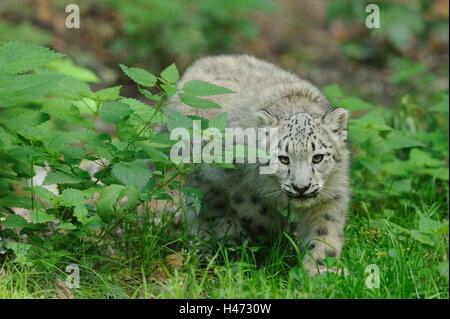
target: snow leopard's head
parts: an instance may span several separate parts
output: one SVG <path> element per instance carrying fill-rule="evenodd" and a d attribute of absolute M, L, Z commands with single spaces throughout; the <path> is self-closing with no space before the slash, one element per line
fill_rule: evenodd
<path fill-rule="evenodd" d="M 294 206 L 308 207 L 322 201 L 332 199 L 336 196 L 330 181 L 330 177 L 341 168 L 346 168 L 348 164 L 341 161 L 348 161 L 347 138 L 347 128 L 348 112 L 342 108 L 335 108 L 322 116 L 314 114 L 302 113 L 280 119 L 267 110 L 261 110 L 259 114 L 260 121 L 266 125 L 278 128 L 277 139 L 272 141 L 270 146 L 271 164 L 276 169 L 272 176 L 276 178 L 280 186 L 279 198 L 289 202 Z"/>

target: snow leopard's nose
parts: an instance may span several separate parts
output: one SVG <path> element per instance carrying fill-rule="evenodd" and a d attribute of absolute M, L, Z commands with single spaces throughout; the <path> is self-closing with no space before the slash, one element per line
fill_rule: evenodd
<path fill-rule="evenodd" d="M 298 187 L 297 185 L 293 184 L 292 185 L 293 189 L 299 193 L 301 195 L 302 195 L 310 188 L 311 184 L 308 185 L 304 187 Z"/>

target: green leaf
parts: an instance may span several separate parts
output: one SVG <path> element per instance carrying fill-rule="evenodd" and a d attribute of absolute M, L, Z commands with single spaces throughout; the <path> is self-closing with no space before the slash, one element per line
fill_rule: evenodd
<path fill-rule="evenodd" d="M 188 94 L 195 96 L 208 96 L 221 94 L 234 93 L 232 90 L 219 86 L 213 84 L 205 81 L 199 80 L 193 80 L 186 82 L 183 86 L 183 91 Z"/>
<path fill-rule="evenodd" d="M 192 107 L 197 108 L 205 109 L 214 108 L 219 108 L 221 107 L 217 104 L 211 101 L 199 98 L 193 95 L 192 95 L 185 93 L 180 93 L 179 96 L 182 102 Z"/>
<path fill-rule="evenodd" d="M 120 90 L 122 86 L 123 85 L 119 85 L 119 86 L 112 87 L 103 89 L 96 92 L 95 91 L 95 96 L 96 94 L 98 100 L 103 101 L 113 101 L 119 98 L 120 96 Z"/>
<path fill-rule="evenodd" d="M 168 97 L 172 97 L 173 96 L 177 93 L 178 89 L 178 87 L 174 85 L 171 85 L 161 84 L 161 86 Z"/>
<path fill-rule="evenodd" d="M 209 120 L 209 125 L 208 127 L 212 128 L 216 128 L 220 130 L 220 131 L 224 131 L 227 125 L 227 112 L 224 112 L 219 114 L 213 118 Z"/>
<path fill-rule="evenodd" d="M 430 108 L 431 112 L 432 111 L 443 113 L 449 113 L 449 94 L 443 94 L 442 99 L 441 101 Z"/>
<path fill-rule="evenodd" d="M 64 76 L 54 72 L 49 71 L 45 72 L 41 72 L 38 74 L 27 74 L 11 77 L 6 80 L 1 82 L 0 89 L 0 98 L 2 101 L 2 107 L 9 107 L 31 100 L 41 98 L 50 92 L 64 80 Z"/>
<path fill-rule="evenodd" d="M 5 220 L 1 222 L 1 225 L 8 228 L 14 228 L 21 229 L 29 225 L 29 224 L 26 219 L 19 215 L 9 215 L 11 216 L 7 216 Z"/>
<path fill-rule="evenodd" d="M 76 189 L 72 189 L 68 188 L 70 189 L 65 189 L 59 197 L 63 204 L 69 206 L 78 206 L 82 204 L 83 204 L 84 198 L 84 193 L 80 190 Z"/>
<path fill-rule="evenodd" d="M 31 188 L 30 188 L 37 196 L 43 199 L 48 200 L 53 200 L 56 196 L 56 195 L 47 189 L 41 186 L 35 186 Z"/>
<path fill-rule="evenodd" d="M 393 132 L 386 136 L 385 145 L 391 149 L 398 149 L 416 147 L 425 147 L 426 145 L 416 140 L 409 137 L 403 135 L 399 132 Z"/>
<path fill-rule="evenodd" d="M 59 224 L 57 228 L 59 229 L 68 230 L 72 230 L 76 229 L 76 226 L 69 222 L 67 222 Z"/>
<path fill-rule="evenodd" d="M 113 216 L 112 215 L 115 210 L 115 205 L 119 198 L 120 193 L 124 187 L 123 185 L 112 184 L 103 188 L 100 192 L 100 196 L 97 202 L 97 208 L 98 212 L 102 219 L 107 222 L 111 220 Z"/>
<path fill-rule="evenodd" d="M 343 107 L 348 110 L 354 111 L 371 110 L 375 109 L 375 108 L 372 104 L 368 103 L 357 97 L 345 97 L 340 101 L 339 105 Z"/>
<path fill-rule="evenodd" d="M 59 59 L 65 55 L 53 51 L 47 48 L 39 46 L 17 42 L 7 42 L 0 45 L 0 73 L 19 73 L 39 68 L 54 60 Z"/>
<path fill-rule="evenodd" d="M 152 123 L 165 123 L 166 119 L 165 115 L 161 112 L 157 112 L 155 108 L 140 101 L 132 98 L 123 98 L 119 101 L 128 105 L 133 112 L 130 118 L 134 118 L 135 116 L 142 121 L 147 122 L 152 120 Z"/>
<path fill-rule="evenodd" d="M 423 167 L 437 167 L 443 165 L 443 162 L 439 160 L 433 158 L 429 155 L 423 151 L 415 148 L 411 150 L 410 155 L 409 162 L 414 165 L 416 166 Z"/>
<path fill-rule="evenodd" d="M 153 162 L 171 163 L 168 157 L 160 150 L 152 146 L 151 142 L 147 141 L 141 141 L 136 143 L 136 146 L 143 150 L 148 155 L 150 160 Z"/>
<path fill-rule="evenodd" d="M 121 182 L 126 186 L 134 186 L 141 189 L 147 184 L 149 180 L 152 176 L 151 170 L 146 166 L 145 162 L 141 161 L 137 161 L 133 162 L 121 162 L 114 165 L 112 170 L 112 174 Z"/>
<path fill-rule="evenodd" d="M 90 88 L 88 84 L 74 78 L 66 76 L 53 85 L 53 87 L 50 92 L 66 99 L 74 101 L 78 101 L 86 97 L 93 99 L 97 98 Z"/>
<path fill-rule="evenodd" d="M 118 123 L 122 121 L 126 117 L 132 113 L 131 109 L 130 108 L 127 104 L 119 102 L 103 102 L 101 107 L 100 108 L 99 113 L 102 120 L 108 123 Z"/>
<path fill-rule="evenodd" d="M 84 181 L 84 179 L 78 176 L 73 175 L 69 175 L 65 173 L 58 171 L 50 171 L 47 175 L 43 183 L 43 185 L 59 184 L 75 184 L 80 183 Z"/>
<path fill-rule="evenodd" d="M 167 82 L 167 83 L 172 84 L 176 83 L 179 79 L 179 73 L 177 69 L 175 64 L 173 63 L 161 72 L 161 78 Z"/>
<path fill-rule="evenodd" d="M 55 217 L 46 213 L 45 211 L 39 210 L 35 210 L 30 212 L 30 215 L 32 223 L 37 224 L 45 223 L 54 221 L 55 219 Z"/>
<path fill-rule="evenodd" d="M 132 67 L 131 68 L 126 66 L 122 64 L 119 64 L 124 73 L 128 76 L 135 82 L 140 85 L 147 87 L 152 87 L 156 84 L 157 80 L 157 79 L 154 75 L 147 71 L 140 68 Z"/>
<path fill-rule="evenodd" d="M 76 217 L 78 221 L 84 224 L 88 215 L 88 211 L 85 205 L 84 204 L 80 204 L 76 206 L 75 207 L 74 212 L 74 216 Z"/>
<path fill-rule="evenodd" d="M 122 210 L 127 211 L 135 209 L 139 203 L 140 190 L 135 187 L 127 187 L 123 189 L 119 195 L 120 199 L 126 196 L 127 200 Z"/>
<path fill-rule="evenodd" d="M 23 243 L 19 242 L 7 241 L 7 247 L 13 251 L 16 256 L 23 256 L 27 255 L 29 251 L 32 247 L 32 245 L 30 244 Z"/>
<path fill-rule="evenodd" d="M 358 119 L 353 119 L 349 121 L 351 123 L 360 126 L 373 129 L 377 131 L 389 131 L 393 130 L 392 128 L 387 125 L 380 111 L 379 110 L 375 110 L 366 114 L 360 118 Z"/>
<path fill-rule="evenodd" d="M 99 83 L 100 80 L 95 73 L 88 69 L 75 65 L 72 60 L 68 59 L 61 59 L 54 61 L 50 62 L 46 67 L 51 70 L 74 78 L 81 81 L 86 82 L 90 82 Z"/>

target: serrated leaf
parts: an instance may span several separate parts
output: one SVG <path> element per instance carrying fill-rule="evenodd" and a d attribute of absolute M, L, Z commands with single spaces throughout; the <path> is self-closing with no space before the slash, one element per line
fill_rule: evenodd
<path fill-rule="evenodd" d="M 136 116 L 140 119 L 145 122 L 152 120 L 152 123 L 165 123 L 166 119 L 165 115 L 161 112 L 157 112 L 155 108 L 140 101 L 132 98 L 124 98 L 119 101 L 128 105 L 133 112 L 132 117 Z"/>
<path fill-rule="evenodd" d="M 30 189 L 39 197 L 46 200 L 53 200 L 56 196 L 56 195 L 47 189 L 41 186 L 35 186 Z"/>
<path fill-rule="evenodd" d="M 50 171 L 47 175 L 43 183 L 43 185 L 62 184 L 75 184 L 80 183 L 84 181 L 84 179 L 78 176 L 73 175 L 69 175 L 65 173 L 58 171 Z"/>
<path fill-rule="evenodd" d="M 183 91 L 188 94 L 195 96 L 207 96 L 223 94 L 234 93 L 232 90 L 210 83 L 206 81 L 198 80 L 193 80 L 186 82 L 183 86 Z"/>
<path fill-rule="evenodd" d="M 0 45 L 0 73 L 18 73 L 36 69 L 41 67 L 54 60 L 61 59 L 64 55 L 53 51 L 47 48 L 40 46 L 18 42 L 7 42 Z"/>
<path fill-rule="evenodd" d="M 131 68 L 126 66 L 122 64 L 119 64 L 119 65 L 125 74 L 138 84 L 147 87 L 152 87 L 156 84 L 157 80 L 157 79 L 154 75 L 147 71 L 140 68 L 132 67 Z"/>
<path fill-rule="evenodd" d="M 180 93 L 179 96 L 182 102 L 192 107 L 197 108 L 205 109 L 214 108 L 220 108 L 220 106 L 216 103 L 209 100 L 199 98 L 193 95 L 192 95 L 185 93 Z"/>
<path fill-rule="evenodd" d="M 63 204 L 69 206 L 77 206 L 82 204 L 84 200 L 84 193 L 80 190 L 76 189 L 72 189 L 68 188 L 70 189 L 65 189 L 59 197 Z"/>
<path fill-rule="evenodd" d="M 121 122 L 124 118 L 131 114 L 132 112 L 130 108 L 127 104 L 119 102 L 103 102 L 100 108 L 99 113 L 102 120 L 108 123 L 117 123 Z"/>
<path fill-rule="evenodd" d="M 29 223 L 22 216 L 18 215 L 9 215 L 11 216 L 7 216 L 5 220 L 0 222 L 1 225 L 7 228 L 12 228 L 21 229 L 29 225 Z"/>
<path fill-rule="evenodd" d="M 30 212 L 30 215 L 32 223 L 37 224 L 45 223 L 54 221 L 55 219 L 55 217 L 46 213 L 45 211 L 39 210 L 34 210 Z"/>
<path fill-rule="evenodd" d="M 134 162 L 124 162 L 118 163 L 113 166 L 112 173 L 116 178 L 126 186 L 134 186 L 141 189 L 147 184 L 149 180 L 152 176 L 151 170 L 147 168 L 146 164 L 142 161 L 138 161 Z"/>
<path fill-rule="evenodd" d="M 161 84 L 161 86 L 168 97 L 172 97 L 173 96 L 177 93 L 178 89 L 178 87 L 174 85 L 171 85 Z"/>
<path fill-rule="evenodd" d="M 103 89 L 96 92 L 95 93 L 95 94 L 100 101 L 113 101 L 119 98 L 120 96 L 120 89 L 122 88 L 122 84 L 118 86 L 112 87 Z"/>
<path fill-rule="evenodd" d="M 53 85 L 51 92 L 52 93 L 69 100 L 78 101 L 86 97 L 88 98 L 95 99 L 96 97 L 90 88 L 86 83 L 71 77 L 66 76 Z"/>
<path fill-rule="evenodd" d="M 179 79 L 179 74 L 178 69 L 177 69 L 175 64 L 173 63 L 161 72 L 161 78 L 167 82 L 167 83 L 172 84 L 176 83 Z"/>

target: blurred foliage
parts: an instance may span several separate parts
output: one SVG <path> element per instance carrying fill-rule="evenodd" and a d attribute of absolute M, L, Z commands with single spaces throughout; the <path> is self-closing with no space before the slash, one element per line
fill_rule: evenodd
<path fill-rule="evenodd" d="M 240 39 L 251 39 L 257 37 L 258 33 L 256 25 L 247 18 L 252 11 L 267 11 L 275 8 L 274 4 L 268 0 L 231 0 L 223 1 L 201 0 L 173 0 L 169 1 L 151 0 L 135 0 L 130 6 L 130 1 L 122 0 L 108 0 L 104 1 L 94 0 L 92 6 L 104 6 L 106 10 L 112 10 L 117 13 L 121 22 L 120 28 L 121 34 L 113 40 L 110 46 L 114 54 L 121 54 L 128 64 L 146 60 L 149 58 L 163 60 L 158 63 L 166 63 L 177 56 L 183 55 L 191 58 L 205 54 L 222 53 L 234 49 Z"/>
<path fill-rule="evenodd" d="M 342 35 L 342 53 L 347 56 L 358 60 L 377 59 L 383 58 L 385 54 L 393 51 L 402 52 L 408 49 L 417 41 L 421 44 L 438 46 L 442 43 L 448 43 L 448 31 L 449 25 L 448 20 L 449 12 L 448 1 L 444 0 L 430 1 L 377 1 L 380 11 L 380 28 L 369 29 L 365 27 L 365 20 L 368 14 L 365 10 L 366 6 L 374 2 L 367 0 L 337 0 L 328 2 L 327 11 L 327 19 L 329 23 L 338 20 L 342 21 L 347 26 L 353 28 L 358 25 L 357 31 L 353 30 L 352 34 Z M 380 45 L 383 41 L 388 44 L 387 52 L 380 52 Z"/>

